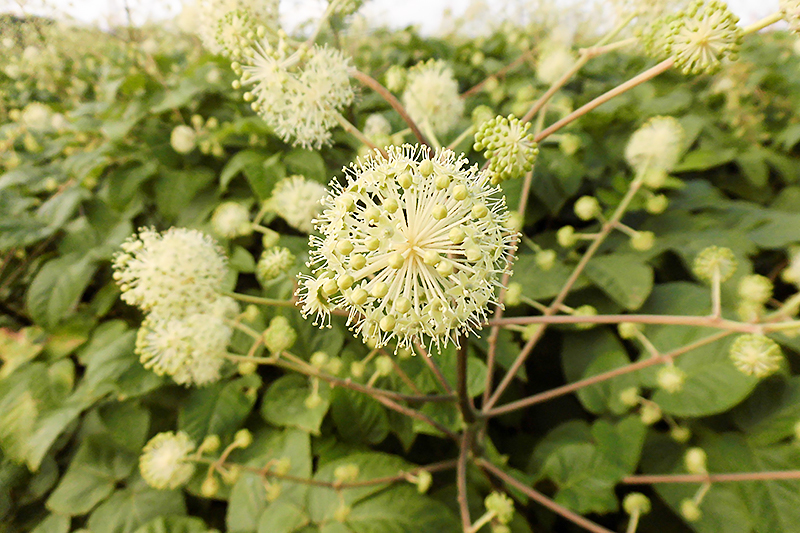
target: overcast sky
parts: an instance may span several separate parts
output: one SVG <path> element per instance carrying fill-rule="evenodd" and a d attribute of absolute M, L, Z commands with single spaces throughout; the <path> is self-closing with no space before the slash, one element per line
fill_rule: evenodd
<path fill-rule="evenodd" d="M 457 15 L 464 12 L 472 0 L 368 0 L 362 11 L 369 19 L 395 26 L 403 27 L 409 24 L 419 24 L 425 32 L 435 32 L 440 26 L 444 9 L 449 8 Z M 43 4 L 54 6 L 59 10 L 79 20 L 92 21 L 113 19 L 124 20 L 124 12 L 125 0 L 0 0 L 0 11 L 19 10 L 16 6 L 20 3 L 25 4 L 28 11 L 34 12 Z M 140 23 L 145 19 L 172 17 L 180 11 L 182 0 L 126 0 Z M 324 9 L 325 0 L 281 0 L 281 11 L 286 23 L 291 26 L 297 22 L 308 18 Z M 777 10 L 779 0 L 729 0 L 729 6 L 741 18 L 743 23 L 751 22 Z M 503 5 L 502 0 L 488 0 L 487 5 Z"/>

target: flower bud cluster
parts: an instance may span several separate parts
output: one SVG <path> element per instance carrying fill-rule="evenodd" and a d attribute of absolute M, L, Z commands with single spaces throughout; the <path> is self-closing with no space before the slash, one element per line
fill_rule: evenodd
<path fill-rule="evenodd" d="M 474 149 L 479 151 L 484 150 L 484 156 L 489 162 L 489 171 L 492 177 L 491 183 L 495 185 L 507 180 L 519 177 L 532 169 L 539 150 L 532 134 L 528 133 L 530 122 L 523 123 L 511 114 L 507 117 L 497 116 L 482 124 L 475 135 Z"/>
<path fill-rule="evenodd" d="M 214 54 L 222 54 L 231 58 L 241 57 L 244 49 L 248 46 L 258 37 L 262 37 L 268 32 L 274 34 L 278 28 L 278 0 L 200 0 L 198 18 L 197 33 L 204 47 Z"/>
<path fill-rule="evenodd" d="M 783 363 L 783 355 L 779 345 L 771 339 L 763 335 L 751 334 L 746 334 L 738 337 L 731 346 L 729 354 L 736 368 L 745 374 L 761 378 L 766 377 L 778 371 Z"/>
<path fill-rule="evenodd" d="M 253 226 L 250 220 L 250 213 L 248 208 L 238 202 L 226 201 L 217 206 L 214 211 L 211 218 L 211 224 L 214 231 L 218 236 L 229 239 L 250 235 L 253 231 Z"/>
<path fill-rule="evenodd" d="M 296 258 L 292 252 L 284 247 L 274 246 L 263 251 L 256 266 L 255 275 L 260 284 L 264 285 L 286 273 L 295 265 Z"/>
<path fill-rule="evenodd" d="M 637 173 L 642 175 L 646 186 L 655 189 L 661 187 L 667 174 L 675 167 L 680 157 L 685 136 L 683 128 L 677 120 L 672 117 L 658 116 L 650 119 L 632 135 L 625 149 L 625 157 L 628 163 Z"/>
<path fill-rule="evenodd" d="M 162 432 L 150 439 L 142 450 L 139 460 L 139 469 L 142 477 L 149 486 L 158 489 L 175 489 L 184 485 L 192 476 L 195 470 L 194 463 L 189 460 L 189 455 L 195 450 L 195 446 L 185 432 Z"/>
<path fill-rule="evenodd" d="M 271 209 L 285 220 L 291 226 L 305 233 L 310 233 L 313 229 L 314 220 L 322 210 L 322 201 L 327 193 L 327 189 L 319 183 L 301 176 L 297 175 L 285 178 L 276 185 L 269 201 Z"/>
<path fill-rule="evenodd" d="M 448 150 L 439 150 L 432 156 L 414 146 L 388 147 L 388 159 L 379 154 L 358 161 L 346 170 L 346 183 L 331 182 L 332 194 L 325 199 L 323 212 L 316 223 L 321 236 L 310 236 L 310 263 L 314 276 L 301 276 L 297 295 L 303 316 L 314 315 L 325 322 L 333 308 L 348 310 L 350 325 L 368 342 L 379 348 L 395 338 L 401 348 L 409 346 L 413 340 L 427 337 L 438 346 L 458 339 L 460 333 L 477 329 L 486 317 L 488 305 L 495 302 L 495 288 L 500 285 L 499 276 L 508 269 L 513 233 L 506 227 L 507 215 L 504 203 L 490 183 L 490 176 L 474 167 L 465 169 L 467 161 Z"/>
<path fill-rule="evenodd" d="M 731 249 L 723 247 L 711 246 L 702 250 L 696 257 L 693 264 L 693 272 L 699 278 L 709 282 L 713 280 L 716 275 L 721 283 L 727 281 L 734 274 L 737 267 L 737 261 Z"/>
<path fill-rule="evenodd" d="M 459 96 L 458 85 L 452 70 L 443 60 L 428 60 L 408 70 L 406 87 L 402 97 L 403 103 L 412 119 L 420 125 L 427 125 L 436 133 L 445 133 L 451 129 L 463 114 L 464 102 Z"/>

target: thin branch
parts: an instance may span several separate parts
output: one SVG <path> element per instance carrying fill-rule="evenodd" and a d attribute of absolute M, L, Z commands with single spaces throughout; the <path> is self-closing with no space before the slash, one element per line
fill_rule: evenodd
<path fill-rule="evenodd" d="M 705 327 L 710 327 L 746 333 L 757 333 L 776 325 L 747 323 L 707 316 L 690 316 L 619 314 L 614 315 L 577 316 L 571 315 L 550 315 L 500 318 L 487 321 L 489 325 L 505 326 L 509 325 L 546 324 L 616 324 L 628 322 L 633 323 L 659 325 L 679 325 Z"/>
<path fill-rule="evenodd" d="M 433 427 L 451 439 L 457 441 L 459 440 L 459 436 L 421 412 L 415 410 L 396 403 L 388 398 L 376 395 L 372 397 L 385 406 L 411 418 L 414 418 L 423 422 Z"/>
<path fill-rule="evenodd" d="M 468 502 L 467 475 L 467 462 L 469 458 L 473 434 L 469 428 L 463 432 L 460 443 L 459 455 L 457 465 L 457 497 L 462 525 L 463 533 L 470 533 L 472 530 L 472 524 L 470 515 Z"/>
<path fill-rule="evenodd" d="M 470 424 L 474 422 L 476 418 L 467 387 L 467 375 L 468 371 L 467 364 L 467 342 L 466 335 L 462 335 L 460 341 L 461 345 L 457 352 L 457 394 L 459 402 L 459 408 L 465 423 Z"/>
<path fill-rule="evenodd" d="M 748 34 L 757 32 L 783 19 L 783 16 L 781 12 L 777 12 L 760 20 L 750 25 L 743 28 L 743 34 Z"/>
<path fill-rule="evenodd" d="M 371 149 L 380 152 L 383 157 L 388 159 L 388 154 L 385 149 L 374 144 L 370 139 L 338 112 L 335 112 L 334 115 L 337 120 L 344 130 L 354 136 L 360 141 Z"/>
<path fill-rule="evenodd" d="M 292 299 L 288 300 L 284 300 L 261 297 L 232 292 L 225 292 L 224 295 L 234 298 L 234 299 L 248 303 L 270 306 L 295 307 L 296 305 L 296 300 Z"/>
<path fill-rule="evenodd" d="M 448 395 L 455 395 L 454 390 L 445 377 L 438 365 L 421 343 L 415 340 L 415 346 L 419 352 L 426 364 L 430 368 L 437 380 Z"/>
<path fill-rule="evenodd" d="M 736 473 L 706 474 L 678 474 L 656 475 L 635 475 L 626 477 L 622 479 L 622 483 L 629 484 L 681 483 L 701 483 L 759 481 L 792 480 L 800 480 L 800 470 L 787 471 L 746 472 Z"/>
<path fill-rule="evenodd" d="M 350 75 L 358 80 L 358 81 L 374 90 L 397 112 L 406 123 L 420 143 L 426 146 L 430 147 L 430 143 L 420 130 L 403 105 L 392 93 L 376 80 L 367 74 L 354 69 L 350 71 Z"/>
<path fill-rule="evenodd" d="M 533 500 L 587 531 L 594 533 L 613 533 L 613 532 L 593 522 L 557 503 L 534 489 L 526 485 L 503 471 L 488 461 L 478 458 L 476 464 L 504 482 L 518 490 Z"/>
<path fill-rule="evenodd" d="M 653 67 L 591 101 L 550 126 L 535 137 L 535 141 L 539 142 L 553 133 L 608 101 L 641 84 L 652 79 L 666 71 L 673 66 L 675 60 L 671 58 L 661 62 Z"/>
<path fill-rule="evenodd" d="M 656 365 L 665 363 L 678 356 L 721 339 L 732 334 L 732 331 L 722 331 L 699 340 L 693 343 L 656 357 L 652 357 L 569 384 L 546 391 L 484 412 L 484 416 L 491 417 L 501 415 L 553 399 L 557 397 L 572 393 L 589 386 L 623 375 Z"/>
<path fill-rule="evenodd" d="M 530 49 L 521 54 L 520 56 L 510 63 L 496 72 L 488 76 L 481 81 L 464 92 L 459 96 L 463 99 L 465 99 L 480 91 L 491 78 L 502 78 L 509 72 L 521 64 L 526 60 L 532 57 L 534 50 Z"/>

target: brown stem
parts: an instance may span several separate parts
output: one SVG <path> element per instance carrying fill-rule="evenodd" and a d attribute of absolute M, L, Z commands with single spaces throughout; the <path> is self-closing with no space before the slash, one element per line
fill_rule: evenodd
<path fill-rule="evenodd" d="M 360 141 L 371 149 L 380 152 L 383 157 L 388 159 L 388 154 L 385 149 L 374 144 L 370 139 L 338 112 L 334 112 L 334 116 L 345 131 L 353 135 Z"/>
<path fill-rule="evenodd" d="M 467 473 L 467 462 L 469 457 L 472 440 L 472 430 L 469 428 L 463 432 L 460 443 L 459 455 L 457 465 L 457 497 L 462 525 L 463 533 L 471 533 L 472 525 L 468 503 L 467 481 L 466 477 Z"/>
<path fill-rule="evenodd" d="M 489 320 L 487 324 L 498 326 L 532 324 L 615 324 L 628 322 L 632 323 L 662 325 L 678 325 L 710 327 L 747 333 L 757 333 L 762 331 L 766 325 L 740 322 L 706 316 L 639 315 L 634 314 L 630 315 L 620 314 L 614 315 L 577 316 L 571 315 L 550 315 L 502 318 Z"/>
<path fill-rule="evenodd" d="M 402 104 L 392 93 L 376 80 L 367 74 L 354 69 L 350 71 L 350 75 L 358 80 L 358 81 L 374 90 L 397 112 L 406 123 L 420 143 L 428 147 L 431 146 L 429 142 Z"/>
<path fill-rule="evenodd" d="M 663 475 L 635 475 L 626 477 L 622 479 L 622 483 L 629 484 L 679 483 L 733 482 L 752 481 L 795 480 L 800 479 L 800 470 L 787 471 L 748 472 L 734 473 L 708 474 L 685 474 Z"/>
<path fill-rule="evenodd" d="M 589 386 L 626 374 L 656 365 L 665 363 L 678 356 L 731 335 L 733 331 L 722 331 L 706 337 L 695 342 L 657 357 L 652 357 L 603 373 L 569 384 L 559 387 L 519 400 L 509 403 L 497 408 L 484 412 L 485 416 L 490 417 L 501 415 L 547 401 L 560 396 L 568 394 Z"/>
<path fill-rule="evenodd" d="M 460 437 L 445 427 L 424 414 L 420 412 L 397 403 L 385 397 L 377 396 L 373 396 L 374 399 L 380 403 L 389 408 L 408 417 L 417 419 L 433 427 L 448 437 L 453 440 L 458 441 Z"/>
<path fill-rule="evenodd" d="M 613 533 L 613 532 L 593 522 L 557 503 L 556 502 L 504 472 L 488 461 L 478 458 L 476 464 L 504 482 L 520 491 L 533 500 L 587 531 L 594 533 Z"/>
<path fill-rule="evenodd" d="M 415 346 L 420 353 L 420 354 L 427 365 L 430 368 L 437 380 L 448 395 L 454 395 L 453 389 L 443 374 L 437 363 L 435 361 L 420 342 L 416 341 Z"/>
<path fill-rule="evenodd" d="M 606 102 L 623 93 L 663 73 L 673 66 L 675 60 L 672 58 L 665 60 L 644 72 L 587 103 L 567 116 L 548 127 L 535 137 L 535 141 L 539 142 L 558 130 Z"/>
<path fill-rule="evenodd" d="M 507 73 L 521 64 L 532 56 L 533 52 L 532 49 L 525 52 L 509 64 L 504 67 L 493 74 L 488 76 L 483 80 L 460 95 L 461 99 L 465 99 L 480 91 L 488 81 L 491 78 L 503 78 Z"/>
<path fill-rule="evenodd" d="M 460 341 L 461 345 L 457 353 L 457 394 L 461 413 L 464 420 L 468 425 L 476 421 L 475 413 L 467 389 L 467 375 L 468 371 L 467 364 L 467 340 L 466 335 L 462 335 Z"/>

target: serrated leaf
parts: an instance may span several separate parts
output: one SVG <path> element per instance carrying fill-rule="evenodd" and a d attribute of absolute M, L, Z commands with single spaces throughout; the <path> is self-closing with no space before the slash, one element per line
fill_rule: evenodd
<path fill-rule="evenodd" d="M 319 395 L 321 399 L 319 404 L 311 408 L 306 406 L 306 400 L 313 393 L 308 378 L 295 374 L 290 374 L 281 377 L 271 384 L 264 395 L 261 407 L 261 415 L 267 422 L 280 427 L 295 427 L 316 435 L 320 435 L 320 427 L 330 405 L 330 387 L 324 382 L 319 383 Z"/>
<path fill-rule="evenodd" d="M 388 418 L 384 407 L 377 401 L 365 394 L 340 387 L 336 387 L 332 392 L 331 399 L 331 413 L 339 434 L 345 441 L 369 444 L 380 444 L 388 435 L 390 427 Z"/>
<path fill-rule="evenodd" d="M 26 295 L 26 306 L 30 315 L 35 322 L 47 328 L 53 328 L 76 305 L 84 291 L 91 281 L 97 266 L 91 257 L 80 254 L 71 254 L 51 260 L 44 265 L 31 283 Z"/>
<path fill-rule="evenodd" d="M 654 277 L 652 268 L 643 262 L 638 254 L 614 254 L 594 258 L 586 265 L 585 274 L 599 288 L 619 304 L 629 310 L 636 310 L 642 305 L 649 295 L 653 287 Z"/>

